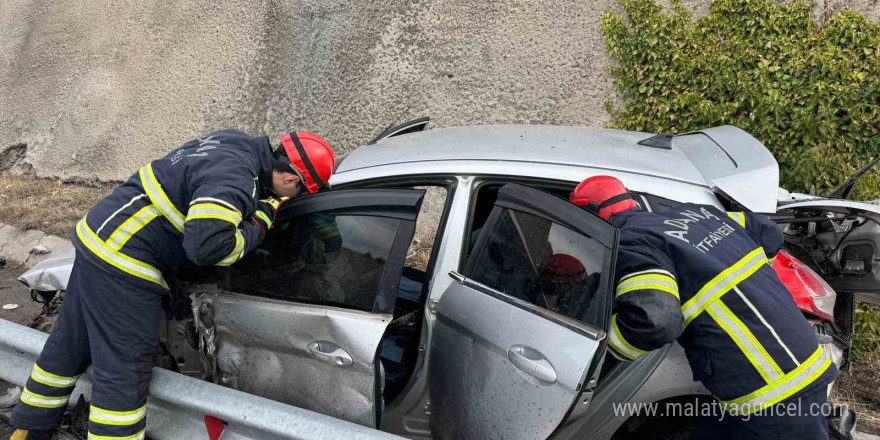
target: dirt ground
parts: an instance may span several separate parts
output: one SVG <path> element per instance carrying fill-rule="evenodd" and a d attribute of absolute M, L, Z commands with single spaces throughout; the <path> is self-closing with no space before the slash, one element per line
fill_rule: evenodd
<path fill-rule="evenodd" d="M 858 414 L 857 429 L 862 432 L 876 435 L 880 435 L 880 351 L 866 355 L 866 358 L 854 363 L 848 373 L 842 373 L 836 383 L 831 397 L 834 402 L 845 405 Z"/>
<path fill-rule="evenodd" d="M 23 270 L 7 266 L 0 269 L 0 306 L 8 304 L 17 304 L 20 306 L 13 310 L 0 309 L 0 319 L 5 319 L 20 324 L 26 325 L 35 317 L 39 314 L 42 306 L 32 300 L 27 288 L 16 279 L 23 271 Z"/>
<path fill-rule="evenodd" d="M 0 318 L 20 324 L 26 325 L 35 317 L 39 314 L 42 306 L 31 299 L 27 288 L 16 279 L 24 271 L 14 267 L 6 266 L 0 269 L 0 306 L 7 304 L 19 304 L 19 307 L 13 310 L 8 310 L 0 309 Z M 6 417 L 8 413 L 0 409 L 0 439 L 8 439 L 14 430 L 9 426 Z M 0 380 L 0 390 L 6 390 L 5 383 Z"/>

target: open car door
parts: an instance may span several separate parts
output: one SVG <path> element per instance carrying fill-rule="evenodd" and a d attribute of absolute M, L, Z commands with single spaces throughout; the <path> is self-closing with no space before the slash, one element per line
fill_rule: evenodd
<path fill-rule="evenodd" d="M 866 203 L 840 199 L 815 198 L 781 204 L 773 220 L 785 226 L 784 233 L 787 247 L 797 258 L 817 271 L 836 291 L 862 294 L 864 299 L 880 304 L 880 206 Z"/>
<path fill-rule="evenodd" d="M 592 214 L 551 194 L 520 185 L 510 184 L 500 189 L 495 206 L 479 236 L 462 274 L 450 273 L 457 280 L 444 293 L 437 305 L 429 373 L 432 436 L 442 439 L 545 439 L 561 425 L 573 406 L 586 404 L 590 390 L 584 388 L 597 371 L 605 350 L 605 330 L 610 313 L 610 294 L 617 237 L 616 229 Z"/>
<path fill-rule="evenodd" d="M 383 334 L 391 319 L 406 254 L 414 233 L 415 222 L 424 194 L 422 190 L 365 189 L 333 191 L 300 197 L 285 204 L 280 211 L 273 230 L 263 244 L 239 262 L 222 270 L 217 292 L 204 294 L 195 301 L 199 311 L 197 322 L 204 362 L 215 382 L 243 391 L 367 426 L 376 426 L 381 406 L 382 373 L 377 353 Z"/>

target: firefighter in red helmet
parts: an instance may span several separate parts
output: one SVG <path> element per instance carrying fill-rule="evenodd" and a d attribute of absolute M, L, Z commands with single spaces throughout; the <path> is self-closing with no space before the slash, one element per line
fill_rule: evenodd
<path fill-rule="evenodd" d="M 571 195 L 572 202 L 593 211 L 620 230 L 615 280 L 615 308 L 608 333 L 610 354 L 624 362 L 636 361 L 649 352 L 677 340 L 684 349 L 695 379 L 702 382 L 718 401 L 716 407 L 693 411 L 700 414 L 693 439 L 828 439 L 828 425 L 822 412 L 827 410 L 826 387 L 837 376 L 837 369 L 817 340 L 814 332 L 768 263 L 784 244 L 781 231 L 765 216 L 739 212 L 726 213 L 708 205 L 685 204 L 651 213 L 639 209 L 622 183 L 612 176 L 597 176 L 584 180 Z M 794 406 L 804 411 L 793 413 L 787 410 Z"/>
<path fill-rule="evenodd" d="M 576 257 L 566 254 L 557 253 L 550 256 L 540 275 L 541 287 L 544 305 L 550 309 L 571 316 L 579 317 L 592 300 L 595 290 L 593 279 L 586 271 L 583 264 Z"/>
<path fill-rule="evenodd" d="M 164 157 L 146 165 L 94 206 L 77 225 L 72 237 L 77 252 L 64 301 L 56 325 L 36 363 L 12 415 L 13 440 L 52 439 L 78 378 L 91 363 L 93 368 L 88 437 L 103 440 L 140 440 L 145 438 L 147 386 L 157 343 L 162 301 L 186 304 L 186 296 L 176 294 L 174 272 L 188 260 L 198 265 L 231 265 L 261 244 L 269 232 L 284 201 L 303 193 L 313 193 L 330 188 L 328 182 L 335 168 L 335 156 L 327 141 L 313 133 L 299 131 L 280 135 L 281 147 L 273 151 L 267 136 L 251 137 L 237 130 L 222 130 L 191 141 Z"/>

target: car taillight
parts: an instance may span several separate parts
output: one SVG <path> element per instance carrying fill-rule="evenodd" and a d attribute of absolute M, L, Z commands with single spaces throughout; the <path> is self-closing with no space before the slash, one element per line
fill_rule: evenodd
<path fill-rule="evenodd" d="M 836 299 L 836 293 L 830 285 L 823 280 L 821 276 L 785 250 L 780 250 L 773 264 L 773 268 L 782 282 L 788 289 L 792 295 L 797 306 L 804 312 L 826 320 L 833 321 L 833 312 Z"/>

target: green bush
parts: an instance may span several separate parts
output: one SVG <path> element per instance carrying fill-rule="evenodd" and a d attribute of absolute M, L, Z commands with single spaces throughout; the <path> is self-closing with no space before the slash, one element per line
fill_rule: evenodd
<path fill-rule="evenodd" d="M 858 359 L 864 359 L 865 354 L 875 352 L 880 352 L 880 307 L 865 303 L 859 303 L 856 309 L 855 324 L 853 339 L 853 354 Z"/>
<path fill-rule="evenodd" d="M 759 139 L 774 153 L 780 165 L 781 184 L 791 190 L 806 191 L 814 184 L 818 194 L 826 194 L 880 152 L 880 27 L 856 12 L 846 11 L 831 16 L 821 27 L 813 18 L 813 6 L 800 1 L 781 6 L 768 0 L 715 0 L 708 15 L 695 21 L 679 0 L 672 0 L 672 11 L 666 11 L 652 0 L 623 0 L 624 15 L 606 12 L 601 25 L 610 56 L 617 64 L 608 68 L 616 82 L 624 107 L 616 109 L 612 100 L 606 104 L 614 127 L 645 132 L 682 132 L 725 124 L 736 125 Z M 867 175 L 856 190 L 856 198 L 880 198 L 880 171 Z"/>

